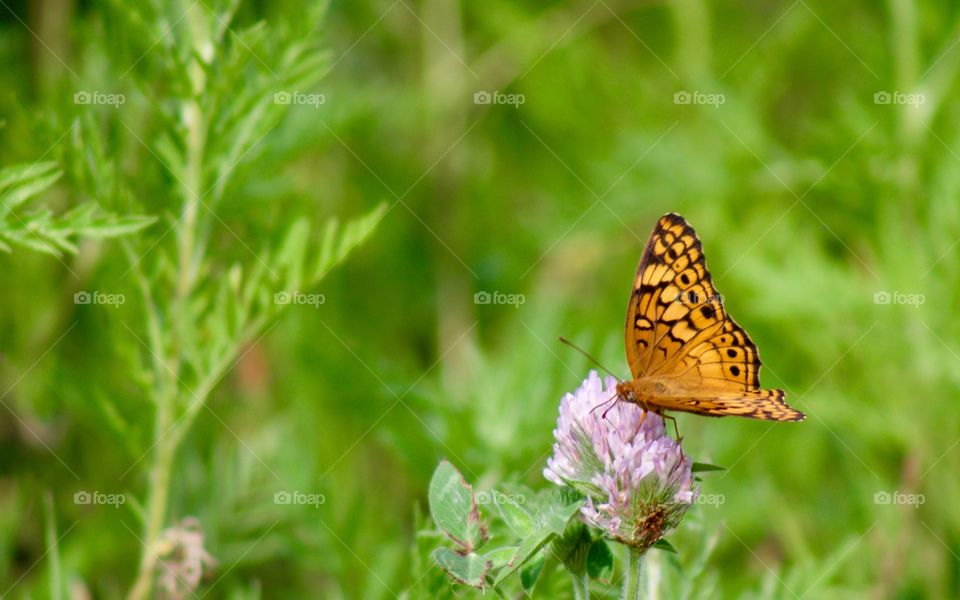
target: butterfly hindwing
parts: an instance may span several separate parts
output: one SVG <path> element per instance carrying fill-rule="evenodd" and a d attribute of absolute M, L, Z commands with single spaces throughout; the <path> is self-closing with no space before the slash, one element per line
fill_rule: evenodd
<path fill-rule="evenodd" d="M 712 336 L 694 345 L 679 356 L 674 372 L 681 376 L 689 376 L 698 378 L 711 386 L 730 391 L 750 391 L 759 389 L 759 371 L 761 365 L 757 348 L 745 331 L 728 316 L 724 322 L 722 328 Z"/>
<path fill-rule="evenodd" d="M 788 406 L 783 399 L 785 395 L 783 391 L 778 389 L 771 390 L 761 389 L 748 392 L 706 392 L 702 395 L 676 396 L 664 396 L 659 398 L 661 409 L 688 412 L 708 416 L 736 416 L 777 421 L 795 421 L 804 419 L 804 414 Z"/>

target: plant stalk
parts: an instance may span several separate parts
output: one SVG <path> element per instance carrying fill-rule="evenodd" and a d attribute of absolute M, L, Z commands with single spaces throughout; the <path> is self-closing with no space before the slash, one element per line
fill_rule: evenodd
<path fill-rule="evenodd" d="M 709 85 L 710 79 L 710 64 L 711 48 L 709 10 L 703 0 L 672 0 L 671 5 L 676 37 L 675 46 L 676 63 L 679 70 L 679 75 L 685 83 L 696 86 Z"/>
<path fill-rule="evenodd" d="M 630 546 L 629 550 L 626 571 L 624 578 L 622 600 L 638 600 L 642 598 L 641 591 L 641 565 L 644 552 Z"/>
<path fill-rule="evenodd" d="M 146 510 L 144 549 L 136 581 L 128 596 L 129 600 L 142 600 L 150 597 L 153 580 L 158 558 L 158 542 L 163 529 L 169 494 L 169 486 L 176 449 L 175 442 L 165 441 L 162 436 L 156 446 L 149 477 L 149 493 Z M 172 426 L 172 415 L 169 410 L 171 402 L 167 400 L 158 403 L 156 430 L 160 436 Z"/>
<path fill-rule="evenodd" d="M 590 596 L 589 587 L 590 579 L 585 569 L 584 569 L 582 573 L 575 574 L 571 574 L 573 584 L 574 600 L 589 600 Z"/>
<path fill-rule="evenodd" d="M 128 600 L 144 600 L 151 597 L 154 575 L 159 557 L 158 546 L 165 523 L 170 491 L 170 483 L 175 456 L 184 431 L 176 416 L 179 407 L 205 401 L 210 388 L 203 386 L 201 398 L 189 396 L 180 379 L 182 350 L 187 333 L 195 328 L 188 304 L 194 292 L 197 263 L 197 242 L 198 210 L 202 195 L 205 140 L 205 123 L 199 101 L 205 86 L 205 77 L 199 65 L 193 65 L 191 71 L 193 83 L 193 96 L 185 101 L 181 110 L 185 124 L 186 166 L 181 191 L 184 203 L 182 217 L 178 225 L 178 272 L 174 296 L 169 315 L 173 337 L 165 360 L 155 360 L 155 377 L 158 382 L 164 382 L 157 391 L 152 463 L 150 468 L 148 499 L 146 505 L 143 542 L 144 548 L 136 580 L 128 596 Z M 201 22 L 194 8 L 188 10 L 196 47 L 201 45 L 203 36 Z M 151 340 L 152 344 L 162 346 L 157 340 Z M 155 335 L 153 328 L 149 328 L 152 339 Z"/>

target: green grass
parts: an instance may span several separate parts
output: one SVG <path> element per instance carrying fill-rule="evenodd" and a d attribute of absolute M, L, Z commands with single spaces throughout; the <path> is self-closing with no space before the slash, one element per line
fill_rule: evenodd
<path fill-rule="evenodd" d="M 39 17 L 23 2 L 1 7 L 0 167 L 55 161 L 64 177 L 14 211 L 24 221 L 46 206 L 57 219 L 87 202 L 127 223 L 157 222 L 116 239 L 75 231 L 76 253 L 13 244 L 0 258 L 0 594 L 14 598 L 65 597 L 78 588 L 107 599 L 128 596 L 142 562 L 151 495 L 163 494 L 162 528 L 196 516 L 216 565 L 197 591 L 210 597 L 425 598 L 455 592 L 427 555 L 440 540 L 420 535 L 430 474 L 445 456 L 482 490 L 511 481 L 540 490 L 559 398 L 581 382 L 590 365 L 555 339 L 565 334 L 623 374 L 622 324 L 631 279 L 646 237 L 660 213 L 678 211 L 696 227 L 726 306 L 762 350 L 764 385 L 781 387 L 809 419 L 797 425 L 679 416 L 688 454 L 730 469 L 703 481 L 704 493 L 724 495 L 722 506 L 697 505 L 671 539 L 679 555 L 656 554 L 663 597 L 830 598 L 939 598 L 960 596 L 959 445 L 960 327 L 954 313 L 960 297 L 960 149 L 958 93 L 960 14 L 953 6 L 897 0 L 881 3 L 534 2 L 332 2 L 320 19 L 302 2 L 240 3 L 231 19 L 220 2 L 62 4 Z M 383 203 L 386 211 L 368 238 L 313 286 L 301 268 L 290 227 L 304 222 L 307 260 L 315 258 L 328 219 L 358 219 Z M 159 460 L 155 426 L 164 397 L 177 417 L 209 374 L 220 374 L 169 458 L 169 481 L 160 492 L 149 476 Z M 260 327 L 251 338 L 240 335 L 230 273 L 237 268 L 244 282 L 263 272 L 248 318 Z M 296 282 L 324 304 L 276 306 L 270 299 Z M 74 304 L 74 293 L 94 290 L 126 296 L 120 307 Z M 126 495 L 123 507 L 75 504 L 78 490 Z M 282 490 L 324 495 L 317 507 L 274 504 L 273 495 Z M 538 597 L 571 597 L 569 581 L 556 570 L 538 588 Z M 477 91 L 524 95 L 522 106 L 473 104 Z M 80 91 L 125 94 L 121 106 L 73 103 Z M 282 90 L 325 95 L 318 107 L 271 101 Z M 474 304 L 480 291 L 525 295 L 521 306 Z M 920 506 L 877 504 L 875 493 L 923 494 Z M 675 93 L 723 94 L 720 105 L 674 104 Z M 923 295 L 923 305 L 877 304 L 880 291 Z M 920 104 L 875 103 L 878 92 L 924 95 Z M 199 145 L 183 113 L 191 105 L 210 137 Z M 624 557 L 620 556 L 606 597 L 615 597 Z M 218 68 L 197 71 L 210 50 Z M 19 221 L 0 219 L 0 236 Z"/>

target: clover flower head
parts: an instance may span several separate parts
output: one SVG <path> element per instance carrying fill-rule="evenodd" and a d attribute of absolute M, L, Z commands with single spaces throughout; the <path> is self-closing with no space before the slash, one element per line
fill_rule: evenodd
<path fill-rule="evenodd" d="M 699 490 L 693 486 L 692 461 L 684 455 L 679 443 L 667 435 L 662 417 L 628 402 L 618 401 L 608 409 L 593 410 L 615 398 L 617 381 L 610 376 L 603 380 L 592 370 L 576 392 L 566 394 L 561 401 L 552 456 L 548 461 L 543 475 L 554 484 L 571 486 L 588 497 L 580 512 L 587 523 L 604 531 L 608 536 L 632 547 L 645 550 L 678 525 L 684 513 L 695 500 Z"/>

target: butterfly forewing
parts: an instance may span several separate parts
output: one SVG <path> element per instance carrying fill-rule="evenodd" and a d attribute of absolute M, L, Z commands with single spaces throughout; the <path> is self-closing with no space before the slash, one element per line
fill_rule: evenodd
<path fill-rule="evenodd" d="M 628 308 L 625 332 L 626 351 L 634 381 L 632 385 L 645 404 L 653 407 L 715 416 L 734 415 L 773 420 L 802 420 L 803 415 L 784 404 L 782 390 L 762 390 L 759 386 L 760 359 L 757 349 L 745 331 L 729 317 L 713 284 L 703 255 L 701 243 L 692 227 L 679 215 L 671 213 L 660 218 L 649 239 L 638 268 Z"/>
<path fill-rule="evenodd" d="M 651 374 L 681 357 L 681 348 L 692 342 L 705 341 L 722 327 L 725 313 L 705 265 L 700 242 L 692 228 L 679 215 L 669 214 L 660 219 L 648 242 L 637 271 L 627 315 L 626 330 L 626 343 L 628 359 L 634 378 Z"/>

